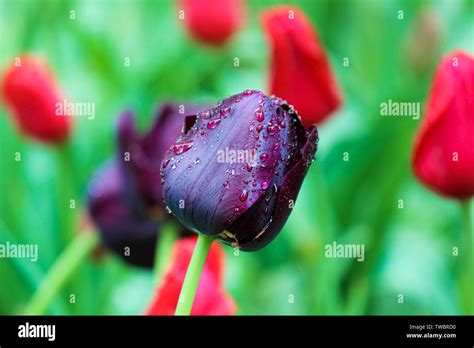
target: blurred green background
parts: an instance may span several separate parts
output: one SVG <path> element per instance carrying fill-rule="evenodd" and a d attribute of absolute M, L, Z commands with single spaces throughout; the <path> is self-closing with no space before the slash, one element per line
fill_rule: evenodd
<path fill-rule="evenodd" d="M 83 202 L 88 182 L 95 169 L 115 152 L 115 125 L 120 110 L 130 107 L 138 113 L 140 126 L 144 129 L 150 124 L 155 108 L 164 100 L 181 100 L 213 102 L 246 89 L 267 90 L 269 62 L 267 43 L 259 23 L 262 9 L 281 3 L 296 4 L 310 19 L 328 53 L 344 96 L 344 105 L 320 128 L 320 145 L 316 161 L 306 179 L 293 212 L 283 231 L 275 241 L 259 252 L 234 254 L 227 246 L 226 287 L 239 306 L 238 314 L 457 314 L 461 312 L 457 290 L 459 259 L 452 255 L 452 248 L 459 245 L 461 237 L 460 208 L 456 202 L 443 199 L 421 186 L 413 176 L 410 163 L 414 135 L 422 122 L 409 117 L 380 117 L 380 103 L 388 100 L 420 102 L 423 110 L 436 64 L 442 55 L 458 48 L 474 52 L 474 1 L 392 1 L 358 0 L 247 1 L 247 23 L 228 45 L 219 49 L 209 48 L 192 41 L 177 19 L 177 8 L 174 1 L 36 1 L 0 0 L 0 71 L 4 70 L 13 58 L 25 52 L 34 52 L 46 57 L 69 100 L 96 103 L 96 119 L 76 118 L 71 148 L 74 164 L 74 184 Z M 0 111 L 0 242 L 38 243 L 40 257 L 37 263 L 19 259 L 0 259 L 0 314 L 19 314 L 46 271 L 65 246 L 59 237 L 57 192 L 60 188 L 57 154 L 53 148 L 29 141 L 18 133 L 2 104 Z M 128 266 L 111 253 L 84 263 L 50 309 L 50 314 L 140 314 L 151 300 L 154 290 L 151 272 Z M 324 258 L 324 245 L 334 242 L 365 244 L 365 260 Z M 76 304 L 69 304 L 69 294 L 76 294 Z M 240 58 L 240 67 L 233 67 L 234 57 Z M 15 152 L 21 152 L 21 162 L 15 162 Z M 349 58 L 349 66 L 342 65 L 345 57 Z M 70 19 L 71 10 L 75 11 L 75 19 Z M 350 160 L 342 160 L 347 151 Z M 405 301 L 398 304 L 400 293 Z M 130 66 L 123 65 L 128 57 Z M 400 9 L 404 18 L 398 19 Z"/>

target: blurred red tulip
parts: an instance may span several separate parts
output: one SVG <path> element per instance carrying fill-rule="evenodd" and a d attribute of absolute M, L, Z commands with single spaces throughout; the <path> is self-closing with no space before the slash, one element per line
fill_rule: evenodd
<path fill-rule="evenodd" d="M 341 103 L 340 93 L 331 69 L 329 61 L 316 33 L 303 13 L 294 7 L 279 6 L 263 13 L 262 22 L 271 46 L 271 60 L 270 93 L 282 98 L 295 107 L 305 126 L 320 122 L 326 119 Z"/>
<path fill-rule="evenodd" d="M 422 125 L 416 139 L 412 163 L 416 175 L 424 184 L 441 195 L 459 199 L 463 199 L 474 195 L 474 59 L 463 51 L 456 51 L 443 58 L 436 72 Z"/>
<path fill-rule="evenodd" d="M 71 119 L 62 115 L 56 115 L 56 105 L 63 102 L 62 96 L 51 73 L 45 63 L 36 57 L 30 56 L 23 56 L 16 59 L 7 69 L 2 79 L 1 84 L 2 96 L 6 105 L 10 108 L 16 123 L 23 133 L 38 140 L 49 143 L 56 143 L 61 142 L 67 139 L 71 130 Z"/>
<path fill-rule="evenodd" d="M 233 315 L 236 311 L 236 306 L 234 302 L 225 291 L 223 284 L 224 253 L 220 243 L 213 243 L 208 254 L 197 290 L 191 313 L 191 315 Z M 175 245 L 171 264 L 151 305 L 146 311 L 145 315 L 174 315 L 177 304 L 188 266 L 196 243 L 197 236 L 190 237 L 179 239 Z"/>
<path fill-rule="evenodd" d="M 180 3 L 183 14 L 183 19 L 188 30 L 195 39 L 209 45 L 218 46 L 223 45 L 236 31 L 241 25 L 244 19 L 244 5 L 242 0 L 181 0 Z"/>

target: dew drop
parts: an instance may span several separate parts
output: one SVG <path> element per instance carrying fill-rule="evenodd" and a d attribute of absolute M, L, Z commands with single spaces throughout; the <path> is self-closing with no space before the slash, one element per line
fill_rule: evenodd
<path fill-rule="evenodd" d="M 223 184 L 224 188 L 226 188 L 226 189 L 230 187 L 228 186 L 230 186 L 228 181 L 225 181 Z"/>
<path fill-rule="evenodd" d="M 259 125 L 256 126 L 256 130 L 259 134 L 263 128 L 263 126 L 259 124 Z"/>
<path fill-rule="evenodd" d="M 163 169 L 166 168 L 170 161 L 170 159 L 167 159 L 162 162 L 162 167 Z"/>
<path fill-rule="evenodd" d="M 261 183 L 261 187 L 264 191 L 265 190 L 269 187 L 269 183 L 266 181 L 264 181 Z"/>
<path fill-rule="evenodd" d="M 183 153 L 187 151 L 192 148 L 193 144 L 193 142 L 191 141 L 187 141 L 185 142 L 177 143 L 172 147 L 174 154 L 178 155 Z"/>
<path fill-rule="evenodd" d="M 207 127 L 209 129 L 215 129 L 221 121 L 221 119 L 214 119 L 216 120 L 212 120 L 208 122 Z"/>
<path fill-rule="evenodd" d="M 245 202 L 248 198 L 248 191 L 244 189 L 240 195 L 239 198 L 241 202 Z"/>
<path fill-rule="evenodd" d="M 205 112 L 201 112 L 199 115 L 200 118 L 204 119 L 208 119 L 210 116 L 210 112 L 208 111 L 203 111 Z"/>
<path fill-rule="evenodd" d="M 264 163 L 268 158 L 268 154 L 264 153 L 263 152 L 260 156 L 260 158 Z"/>
<path fill-rule="evenodd" d="M 264 114 L 262 110 L 261 109 L 257 109 L 255 113 L 255 114 L 257 121 L 261 122 L 264 121 Z"/>
<path fill-rule="evenodd" d="M 272 124 L 270 124 L 267 128 L 267 130 L 268 134 L 273 136 L 274 135 L 276 134 L 278 130 L 277 126 L 276 126 Z"/>

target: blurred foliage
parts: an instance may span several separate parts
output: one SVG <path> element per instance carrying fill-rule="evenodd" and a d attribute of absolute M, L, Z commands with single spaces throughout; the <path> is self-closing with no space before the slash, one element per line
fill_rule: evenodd
<path fill-rule="evenodd" d="M 77 118 L 70 150 L 75 170 L 74 185 L 83 198 L 89 179 L 97 167 L 113 154 L 115 146 L 115 123 L 120 111 L 129 107 L 137 112 L 141 127 L 147 127 L 158 104 L 166 100 L 215 101 L 246 89 L 266 90 L 269 60 L 267 45 L 259 23 L 261 10 L 280 3 L 294 4 L 302 8 L 312 22 L 329 54 L 344 96 L 344 105 L 328 122 L 320 126 L 320 146 L 315 163 L 305 181 L 293 213 L 279 237 L 261 252 L 235 254 L 227 247 L 226 287 L 239 305 L 239 314 L 455 314 L 460 312 L 456 290 L 457 260 L 450 251 L 461 239 L 460 210 L 456 202 L 443 199 L 422 187 L 413 176 L 410 165 L 413 138 L 421 120 L 379 117 L 380 103 L 389 99 L 425 103 L 434 69 L 442 54 L 459 47 L 474 52 L 474 1 L 395 1 L 357 0 L 247 1 L 247 23 L 229 45 L 220 49 L 207 48 L 191 40 L 180 25 L 174 1 L 159 0 L 119 1 L 50 1 L 0 0 L 0 69 L 4 69 L 14 57 L 24 52 L 34 52 L 46 57 L 70 100 L 96 102 L 96 119 Z M 60 188 L 56 149 L 29 141 L 18 134 L 2 105 L 0 112 L 1 145 L 0 188 L 0 242 L 38 243 L 40 256 L 37 263 L 15 259 L 0 259 L 0 314 L 19 313 L 47 269 L 65 246 L 59 237 L 57 192 Z M 152 273 L 128 266 L 114 256 L 108 254 L 87 260 L 51 309 L 50 314 L 141 314 L 154 293 Z M 332 242 L 365 244 L 365 261 L 324 258 L 324 245 Z M 435 36 L 424 36 L 419 21 L 424 15 L 434 27 Z M 67 303 L 70 292 L 76 295 L 76 305 Z M 240 68 L 233 67 L 233 57 L 240 57 Z M 404 294 L 404 304 L 397 304 L 398 294 Z M 21 152 L 21 163 L 14 160 L 15 152 Z M 399 198 L 404 200 L 403 210 L 398 208 Z M 349 58 L 349 67 L 342 65 L 345 57 Z M 400 9 L 405 14 L 402 20 L 397 18 Z M 344 152 L 349 153 L 349 161 L 343 161 Z M 123 66 L 126 58 L 130 59 L 130 67 Z M 70 19 L 70 10 L 75 10 L 75 19 Z"/>

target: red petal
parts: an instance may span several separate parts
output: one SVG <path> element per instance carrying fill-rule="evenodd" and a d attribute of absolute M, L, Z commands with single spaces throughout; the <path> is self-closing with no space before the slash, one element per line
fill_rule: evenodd
<path fill-rule="evenodd" d="M 5 102 L 11 109 L 16 122 L 21 130 L 27 135 L 39 140 L 46 142 L 55 143 L 64 141 L 69 135 L 71 128 L 71 121 L 70 117 L 61 115 L 61 116 L 56 115 L 56 107 L 57 103 L 63 103 L 63 99 L 57 87 L 53 77 L 49 71 L 45 63 L 34 57 L 30 56 L 23 56 L 18 59 L 21 65 L 17 66 L 13 64 L 9 66 L 2 79 L 2 95 Z"/>
<path fill-rule="evenodd" d="M 241 25 L 243 21 L 244 8 L 242 0 L 182 0 L 180 10 L 184 10 L 184 21 L 190 34 L 197 40 L 210 45 L 219 46 L 225 43 L 235 32 Z"/>
<path fill-rule="evenodd" d="M 450 197 L 463 199 L 474 195 L 474 59 L 464 52 L 458 51 L 445 57 L 439 66 L 435 76 L 422 125 L 416 139 L 413 156 L 413 167 L 418 178 L 427 186 L 440 194 Z M 457 58 L 458 66 L 453 66 L 453 58 Z"/>
<path fill-rule="evenodd" d="M 222 247 L 219 243 L 213 243 L 207 257 L 198 287 L 192 310 L 190 315 L 233 315 L 236 311 L 236 306 L 234 302 L 225 291 L 222 284 L 223 279 L 224 255 Z M 194 248 L 196 241 L 196 236 L 179 239 L 174 248 L 173 258 L 170 267 L 163 280 L 150 307 L 146 311 L 145 315 L 173 315 L 177 305 L 181 289 L 185 276 Z"/>
<path fill-rule="evenodd" d="M 311 24 L 301 11 L 293 7 L 280 6 L 265 12 L 261 20 L 271 45 L 271 93 L 286 100 L 295 107 L 305 126 L 320 122 L 327 118 L 341 104 L 341 97 L 326 54 Z M 291 10 L 294 18 L 289 17 Z"/>

